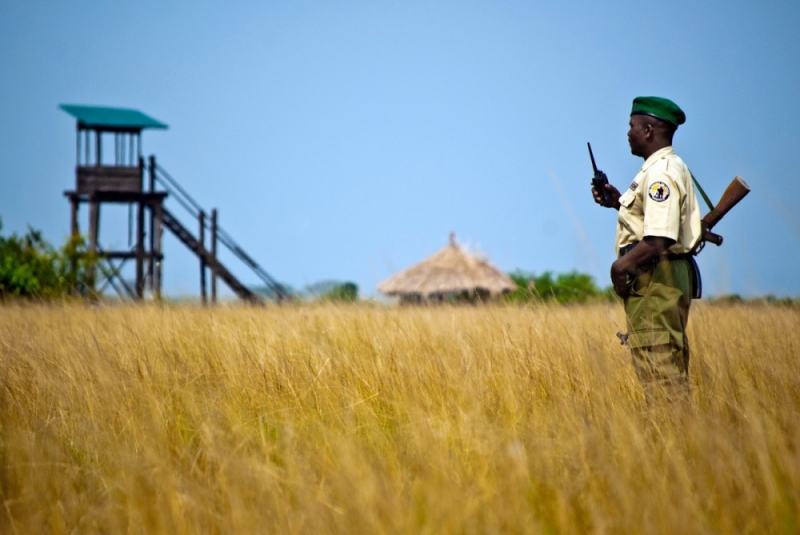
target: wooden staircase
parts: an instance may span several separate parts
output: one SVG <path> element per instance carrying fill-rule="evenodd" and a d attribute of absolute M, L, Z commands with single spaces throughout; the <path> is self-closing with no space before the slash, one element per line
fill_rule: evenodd
<path fill-rule="evenodd" d="M 166 208 L 162 208 L 163 225 L 170 230 L 183 244 L 197 255 L 208 266 L 212 273 L 221 279 L 235 292 L 237 296 L 243 300 L 260 304 L 261 302 L 257 295 L 245 286 L 216 258 L 206 249 L 197 240 Z"/>
<path fill-rule="evenodd" d="M 220 262 L 216 254 L 216 243 L 226 248 L 237 259 L 247 266 L 261 281 L 264 286 L 269 289 L 277 302 L 291 299 L 291 294 L 267 272 L 233 240 L 232 236 L 214 222 L 209 229 L 206 213 L 202 208 L 186 191 L 183 187 L 160 166 L 156 164 L 154 155 L 149 157 L 150 191 L 155 191 L 157 184 L 164 188 L 170 199 L 175 199 L 199 226 L 200 232 L 197 237 L 183 225 L 171 211 L 162 206 L 161 215 L 163 225 L 168 229 L 188 248 L 197 255 L 202 264 L 209 268 L 212 274 L 221 279 L 243 300 L 256 303 L 262 303 L 262 297 L 248 288 L 225 266 Z M 212 250 L 206 249 L 202 236 L 207 230 L 211 230 Z M 200 282 L 204 289 L 206 283 Z"/>

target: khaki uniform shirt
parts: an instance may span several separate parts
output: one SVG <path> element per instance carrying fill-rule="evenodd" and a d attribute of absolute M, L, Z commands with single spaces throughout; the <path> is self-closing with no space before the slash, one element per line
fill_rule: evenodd
<path fill-rule="evenodd" d="M 645 161 L 628 190 L 621 195 L 616 238 L 617 250 L 634 242 L 640 241 L 646 236 L 658 236 L 672 239 L 676 242 L 668 249 L 668 253 L 681 254 L 691 251 L 701 237 L 701 221 L 700 210 L 695 193 L 690 172 L 682 159 L 675 154 L 673 148 L 669 146 L 655 152 Z"/>

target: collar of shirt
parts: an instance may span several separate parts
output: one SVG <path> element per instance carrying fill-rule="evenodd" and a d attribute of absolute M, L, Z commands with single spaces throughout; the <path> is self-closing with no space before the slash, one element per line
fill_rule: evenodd
<path fill-rule="evenodd" d="M 657 161 L 663 157 L 668 156 L 674 155 L 675 153 L 672 146 L 667 146 L 655 152 L 648 157 L 645 161 L 642 167 L 639 171 L 640 173 L 646 171 L 650 167 Z"/>

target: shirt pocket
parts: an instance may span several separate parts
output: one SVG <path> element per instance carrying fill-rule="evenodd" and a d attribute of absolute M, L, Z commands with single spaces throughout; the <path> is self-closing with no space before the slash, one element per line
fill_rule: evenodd
<path fill-rule="evenodd" d="M 629 189 L 619 197 L 619 201 L 620 205 L 626 208 L 630 208 L 633 204 L 635 200 L 636 196 L 634 192 Z"/>

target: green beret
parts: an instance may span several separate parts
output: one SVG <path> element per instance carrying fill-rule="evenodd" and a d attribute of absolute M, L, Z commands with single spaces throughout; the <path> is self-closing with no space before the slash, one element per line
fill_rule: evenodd
<path fill-rule="evenodd" d="M 685 113 L 673 102 L 667 99 L 659 97 L 638 97 L 633 100 L 631 115 L 641 114 L 652 116 L 670 123 L 676 126 L 683 124 L 686 119 Z"/>

